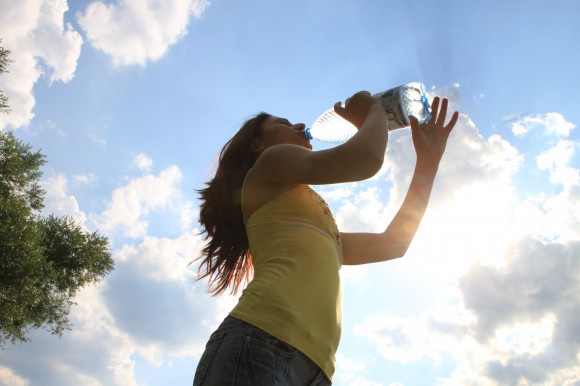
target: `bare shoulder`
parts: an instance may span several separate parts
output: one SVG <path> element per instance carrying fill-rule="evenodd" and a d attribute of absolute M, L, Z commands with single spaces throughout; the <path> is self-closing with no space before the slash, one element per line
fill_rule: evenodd
<path fill-rule="evenodd" d="M 287 184 L 273 183 L 266 178 L 259 168 L 254 167 L 247 174 L 243 188 L 242 197 L 242 207 L 245 221 L 246 219 L 246 222 L 253 213 L 265 204 L 278 196 L 295 187 L 298 184 Z"/>
<path fill-rule="evenodd" d="M 296 145 L 282 144 L 269 147 L 262 152 L 251 169 L 247 173 L 243 189 L 243 198 L 242 202 L 245 221 L 258 209 L 265 204 L 273 199 L 298 185 L 293 178 L 292 174 L 293 172 L 291 165 L 297 166 L 297 159 L 301 158 L 301 153 L 309 151 Z"/>
<path fill-rule="evenodd" d="M 304 174 L 309 163 L 309 158 L 312 154 L 312 151 L 296 145 L 288 144 L 281 144 L 272 146 L 264 150 L 257 160 L 252 168 L 252 180 L 259 185 L 267 185 L 282 186 L 291 185 L 303 182 L 301 178 Z"/>

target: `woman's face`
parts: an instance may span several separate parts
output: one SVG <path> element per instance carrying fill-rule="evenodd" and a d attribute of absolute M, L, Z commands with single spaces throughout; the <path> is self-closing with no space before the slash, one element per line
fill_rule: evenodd
<path fill-rule="evenodd" d="M 304 147 L 308 149 L 312 149 L 310 142 L 305 133 L 306 126 L 303 123 L 295 124 L 290 123 L 287 119 L 271 116 L 263 124 L 261 128 L 261 135 L 255 142 L 256 145 L 259 151 L 262 151 L 268 147 L 280 144 L 293 144 Z"/>

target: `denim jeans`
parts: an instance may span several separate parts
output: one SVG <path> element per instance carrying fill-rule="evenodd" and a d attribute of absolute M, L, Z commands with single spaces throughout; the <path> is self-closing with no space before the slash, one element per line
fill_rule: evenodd
<path fill-rule="evenodd" d="M 276 385 L 283 386 L 328 386 L 332 384 L 322 371 L 312 360 L 290 345 L 276 338 L 251 324 L 247 323 L 229 315 L 211 336 L 201 357 L 194 377 L 193 386 L 271 386 Z"/>

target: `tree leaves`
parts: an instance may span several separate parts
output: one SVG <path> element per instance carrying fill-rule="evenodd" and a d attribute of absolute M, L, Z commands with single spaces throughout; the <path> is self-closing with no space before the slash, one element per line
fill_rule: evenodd
<path fill-rule="evenodd" d="M 10 51 L 1 46 L 0 47 L 0 75 L 7 72 L 8 63 L 12 61 L 9 58 Z M 11 111 L 8 105 L 8 99 L 2 90 L 0 90 L 0 113 L 7 113 Z M 0 44 L 2 41 L 0 38 Z"/>
<path fill-rule="evenodd" d="M 43 208 L 44 191 L 40 188 L 39 181 L 42 174 L 40 167 L 45 163 L 44 156 L 39 152 L 32 152 L 31 147 L 16 139 L 12 133 L 0 132 L 0 347 L 8 340 L 13 343 L 28 341 L 27 334 L 30 329 L 44 328 L 59 336 L 71 327 L 68 316 L 74 295 L 84 286 L 100 281 L 114 266 L 109 250 L 108 239 L 96 232 L 90 233 L 85 231 L 69 217 L 58 217 L 51 215 L 43 219 L 38 212 Z"/>

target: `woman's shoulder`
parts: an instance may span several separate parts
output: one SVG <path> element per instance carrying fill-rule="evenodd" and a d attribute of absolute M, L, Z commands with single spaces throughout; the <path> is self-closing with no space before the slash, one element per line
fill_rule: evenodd
<path fill-rule="evenodd" d="M 303 184 L 288 184 L 270 183 L 260 175 L 259 169 L 253 168 L 247 173 L 242 190 L 242 199 L 241 201 L 244 218 L 246 221 L 254 212 L 267 203 L 279 196 L 302 185 Z"/>

